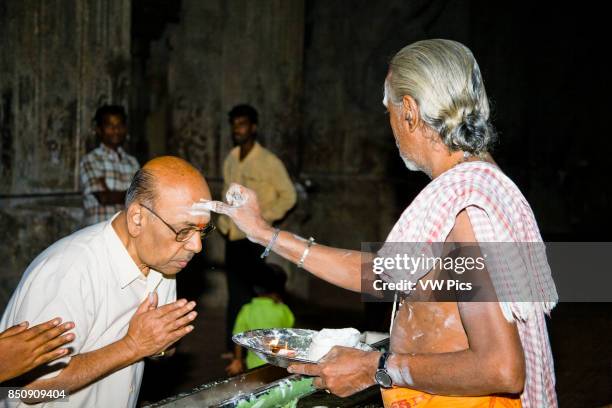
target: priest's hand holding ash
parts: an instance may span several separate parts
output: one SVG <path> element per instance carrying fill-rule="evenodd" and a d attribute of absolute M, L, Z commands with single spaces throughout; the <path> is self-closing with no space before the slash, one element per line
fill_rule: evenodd
<path fill-rule="evenodd" d="M 254 191 L 236 183 L 230 185 L 226 195 L 226 203 L 219 201 L 213 201 L 203 200 L 193 205 L 191 213 L 194 215 L 201 214 L 209 214 L 211 211 L 229 216 L 234 222 L 247 236 L 252 241 L 262 243 L 254 238 L 265 230 L 273 233 L 274 229 L 266 222 L 262 216 L 256 195 Z"/>

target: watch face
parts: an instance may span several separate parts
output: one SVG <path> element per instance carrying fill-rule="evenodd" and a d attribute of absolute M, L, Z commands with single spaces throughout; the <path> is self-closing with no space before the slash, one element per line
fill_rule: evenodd
<path fill-rule="evenodd" d="M 375 378 L 376 381 L 381 387 L 386 388 L 390 388 L 392 385 L 392 381 L 389 375 L 385 370 L 381 369 L 376 371 Z"/>

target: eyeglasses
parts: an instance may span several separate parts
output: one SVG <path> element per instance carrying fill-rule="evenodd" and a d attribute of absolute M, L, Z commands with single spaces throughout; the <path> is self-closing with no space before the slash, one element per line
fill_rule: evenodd
<path fill-rule="evenodd" d="M 205 226 L 201 228 L 193 227 L 187 227 L 177 231 L 160 216 L 150 208 L 142 204 L 139 204 L 148 210 L 166 225 L 170 229 L 176 234 L 175 240 L 178 242 L 184 242 L 190 239 L 196 231 L 200 233 L 200 237 L 203 241 L 206 237 L 216 229 L 212 221 Z"/>

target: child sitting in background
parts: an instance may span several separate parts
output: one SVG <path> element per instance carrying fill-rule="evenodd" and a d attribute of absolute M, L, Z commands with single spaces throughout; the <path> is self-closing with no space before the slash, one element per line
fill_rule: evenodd
<path fill-rule="evenodd" d="M 234 335 L 248 330 L 274 328 L 293 328 L 295 318 L 289 307 L 282 302 L 282 298 L 287 278 L 283 269 L 279 265 L 268 264 L 263 273 L 255 278 L 256 282 L 254 288 L 256 295 L 250 302 L 242 307 L 236 319 L 233 330 Z M 239 374 L 245 370 L 242 347 L 236 344 L 234 348 L 234 357 L 232 361 L 226 368 L 226 372 L 231 376 Z M 250 369 L 266 363 L 256 356 L 252 351 L 248 351 L 246 359 L 246 368 Z"/>

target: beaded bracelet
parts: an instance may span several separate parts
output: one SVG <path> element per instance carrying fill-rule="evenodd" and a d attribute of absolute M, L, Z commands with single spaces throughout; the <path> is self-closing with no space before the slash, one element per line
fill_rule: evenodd
<path fill-rule="evenodd" d="M 273 236 L 268 245 L 260 256 L 261 259 L 263 259 L 268 256 L 273 247 L 276 240 L 279 234 L 280 230 L 279 228 L 276 228 Z"/>

